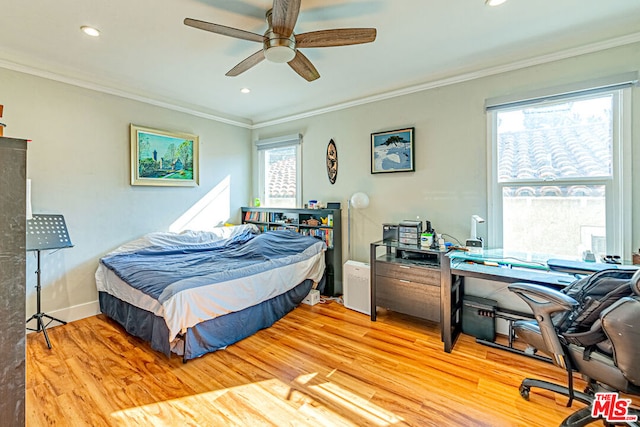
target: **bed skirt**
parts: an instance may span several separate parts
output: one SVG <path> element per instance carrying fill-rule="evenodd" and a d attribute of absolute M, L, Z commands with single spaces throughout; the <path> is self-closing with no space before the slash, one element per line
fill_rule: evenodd
<path fill-rule="evenodd" d="M 293 288 L 280 295 L 258 304 L 237 312 L 233 312 L 198 324 L 188 329 L 177 344 L 172 346 L 168 339 L 169 332 L 164 319 L 150 312 L 131 305 L 105 292 L 99 292 L 99 300 L 101 312 L 124 327 L 127 332 L 150 343 L 151 347 L 155 350 L 170 356 L 172 352 L 183 356 L 183 360 L 186 361 L 226 347 L 272 325 L 298 305 L 310 291 L 314 281 L 306 280 Z"/>

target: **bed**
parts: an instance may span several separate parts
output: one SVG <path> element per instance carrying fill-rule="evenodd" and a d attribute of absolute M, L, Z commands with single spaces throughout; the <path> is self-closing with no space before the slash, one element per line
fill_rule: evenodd
<path fill-rule="evenodd" d="M 260 234 L 254 225 L 243 225 L 207 231 L 175 233 L 165 232 L 152 233 L 122 246 L 101 259 L 95 275 L 101 312 L 124 327 L 127 332 L 148 342 L 152 348 L 169 356 L 173 353 L 181 356 L 186 361 L 223 348 L 270 326 L 298 305 L 314 287 L 323 290 L 326 246 L 323 241 L 286 230 L 269 231 Z"/>

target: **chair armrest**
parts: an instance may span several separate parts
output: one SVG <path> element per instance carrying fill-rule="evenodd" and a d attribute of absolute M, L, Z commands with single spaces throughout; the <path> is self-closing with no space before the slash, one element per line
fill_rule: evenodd
<path fill-rule="evenodd" d="M 638 269 L 634 274 L 630 280 L 632 289 L 635 294 L 640 296 L 640 269 Z"/>
<path fill-rule="evenodd" d="M 527 303 L 531 309 L 535 319 L 539 325 L 541 334 L 547 350 L 555 355 L 556 362 L 561 364 L 561 356 L 564 356 L 564 351 L 551 317 L 552 314 L 571 310 L 579 304 L 576 300 L 556 290 L 540 285 L 524 283 L 513 283 L 508 286 L 509 290 L 515 293 Z"/>
<path fill-rule="evenodd" d="M 551 314 L 561 311 L 566 311 L 571 310 L 577 306 L 578 302 L 573 298 L 552 288 L 540 285 L 525 283 L 513 283 L 508 286 L 509 290 L 515 293 L 523 299 L 531 308 L 535 316 L 538 311 Z"/>

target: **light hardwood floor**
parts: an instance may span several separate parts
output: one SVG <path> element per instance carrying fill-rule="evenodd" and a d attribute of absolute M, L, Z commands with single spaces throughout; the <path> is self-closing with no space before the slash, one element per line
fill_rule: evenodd
<path fill-rule="evenodd" d="M 176 356 L 169 358 L 150 349 L 147 344 L 126 334 L 117 324 L 100 315 L 48 329 L 54 349 L 48 350 L 41 334 L 29 334 L 27 341 L 27 425 L 31 427 L 56 425 L 62 426 L 359 426 L 557 426 L 569 414 L 583 405 L 575 402 L 573 409 L 565 407 L 566 398 L 533 388 L 529 402 L 521 398 L 517 388 L 525 375 L 564 382 L 563 371 L 547 363 L 478 344 L 469 336 L 461 336 L 451 354 L 443 352 L 437 325 L 389 312 L 380 312 L 376 323 L 367 316 L 347 309 L 335 302 L 313 306 L 301 305 L 273 326 L 221 351 L 184 363 Z"/>

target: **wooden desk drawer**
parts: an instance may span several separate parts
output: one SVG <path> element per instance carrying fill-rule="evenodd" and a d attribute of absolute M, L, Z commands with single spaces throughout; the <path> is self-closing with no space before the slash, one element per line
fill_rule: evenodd
<path fill-rule="evenodd" d="M 440 287 L 431 285 L 376 275 L 376 305 L 385 308 L 436 322 L 440 322 Z"/>
<path fill-rule="evenodd" d="M 382 262 L 378 261 L 375 265 L 376 271 L 376 275 L 383 276 L 395 279 L 407 280 L 407 281 L 427 284 L 433 286 L 440 286 L 440 270 L 398 263 Z"/>

